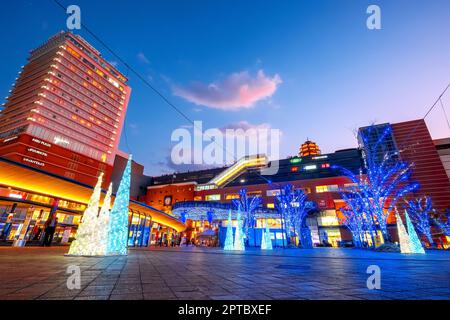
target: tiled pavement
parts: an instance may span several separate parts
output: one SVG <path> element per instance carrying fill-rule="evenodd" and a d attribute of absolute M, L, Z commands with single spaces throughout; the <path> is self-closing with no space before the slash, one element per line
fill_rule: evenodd
<path fill-rule="evenodd" d="M 254 249 L 243 254 L 225 253 L 216 249 L 185 248 L 155 250 L 143 249 L 130 250 L 128 257 L 82 258 L 63 256 L 67 248 L 13 248 L 1 247 L 0 252 L 0 300 L 9 299 L 197 299 L 444 299 L 450 299 L 450 252 L 430 252 L 425 255 L 409 256 L 393 253 L 379 253 L 348 249 L 281 249 L 265 253 Z M 381 290 L 370 290 L 366 288 L 367 266 L 376 264 L 381 268 Z M 69 290 L 66 284 L 68 275 L 66 271 L 69 265 L 79 265 L 81 269 L 81 289 Z"/>

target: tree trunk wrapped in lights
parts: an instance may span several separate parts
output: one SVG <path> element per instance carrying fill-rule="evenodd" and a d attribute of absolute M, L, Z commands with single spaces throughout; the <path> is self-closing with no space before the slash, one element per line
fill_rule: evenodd
<path fill-rule="evenodd" d="M 248 197 L 246 188 L 239 190 L 239 199 L 232 200 L 234 207 L 241 212 L 242 211 L 244 215 L 243 223 L 242 223 L 245 234 L 245 237 L 247 241 L 247 246 L 248 244 L 249 237 L 249 233 L 250 227 L 254 229 L 256 220 L 255 217 L 255 210 L 260 206 L 262 202 L 261 197 Z"/>
<path fill-rule="evenodd" d="M 339 170 L 355 184 L 355 188 L 341 190 L 342 197 L 345 199 L 345 194 L 352 195 L 347 197 L 353 201 L 358 201 L 358 211 L 354 214 L 359 215 L 367 214 L 367 219 L 371 218 L 375 233 L 378 226 L 385 241 L 390 241 L 390 237 L 387 228 L 387 219 L 389 215 L 393 210 L 398 201 L 407 194 L 418 189 L 420 184 L 410 182 L 413 165 L 398 159 L 398 152 L 388 153 L 384 153 L 380 161 L 379 151 L 387 139 L 391 134 L 392 130 L 391 126 L 387 126 L 383 133 L 379 136 L 374 144 L 369 143 L 369 138 L 370 134 L 374 129 L 374 125 L 367 130 L 366 134 L 360 134 L 364 145 L 364 158 L 367 171 L 366 175 L 356 174 L 345 168 L 334 166 L 331 167 Z M 346 201 L 347 206 L 352 206 Z M 372 232 L 370 237 L 374 237 Z"/>
<path fill-rule="evenodd" d="M 128 229 L 128 207 L 130 198 L 131 166 L 132 156 L 129 155 L 128 161 L 121 180 L 110 215 L 108 231 L 108 240 L 106 254 L 109 255 L 127 255 Z"/>
<path fill-rule="evenodd" d="M 434 241 L 432 237 L 431 230 L 431 219 L 430 214 L 434 213 L 432 201 L 431 197 L 427 196 L 416 199 L 408 201 L 407 209 L 413 223 L 415 227 L 420 233 L 426 237 L 431 247 L 434 245 Z"/>
<path fill-rule="evenodd" d="M 74 240 L 72 242 L 70 246 L 68 254 L 70 255 L 83 256 L 89 256 L 96 255 L 97 245 L 95 241 L 97 231 L 97 217 L 99 208 L 99 204 L 101 193 L 101 189 L 103 174 L 102 172 L 99 176 L 88 204 L 84 212 Z"/>
<path fill-rule="evenodd" d="M 312 238 L 311 231 L 309 227 L 305 225 L 301 228 L 300 232 L 301 240 L 300 238 L 301 246 L 304 248 L 309 249 L 313 248 L 313 243 Z"/>
<path fill-rule="evenodd" d="M 300 241 L 307 239 L 307 235 L 303 235 L 302 232 L 310 229 L 305 229 L 306 225 L 306 219 L 309 213 L 316 209 L 316 204 L 308 200 L 306 193 L 301 189 L 295 189 L 292 185 L 288 184 L 283 187 L 281 191 L 276 197 L 276 207 L 278 211 L 283 217 L 287 228 L 286 232 L 290 233 L 292 229 L 296 237 L 298 233 Z"/>

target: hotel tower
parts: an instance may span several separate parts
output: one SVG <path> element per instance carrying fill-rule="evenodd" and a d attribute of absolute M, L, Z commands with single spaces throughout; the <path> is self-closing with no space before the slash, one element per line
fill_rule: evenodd
<path fill-rule="evenodd" d="M 117 151 L 131 90 L 127 83 L 127 78 L 103 58 L 100 53 L 81 37 L 68 32 L 60 32 L 42 45 L 31 51 L 27 64 L 23 66 L 0 114 L 0 156 L 22 164 L 89 185 L 94 185 L 100 172 L 104 173 L 108 182 Z"/>

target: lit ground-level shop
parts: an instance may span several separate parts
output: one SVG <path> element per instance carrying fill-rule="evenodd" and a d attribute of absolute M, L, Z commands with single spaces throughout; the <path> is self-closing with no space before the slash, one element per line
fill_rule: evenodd
<path fill-rule="evenodd" d="M 58 218 L 58 222 L 55 233 L 53 243 L 58 244 L 70 243 L 76 233 L 81 217 L 92 192 L 92 187 L 30 167 L 6 159 L 0 158 L 0 210 L 1 214 L 0 229 L 4 229 L 8 218 L 11 224 L 9 232 L 5 235 L 2 244 L 11 244 L 21 233 L 25 233 L 25 239 L 29 245 L 38 245 L 44 224 L 52 213 Z M 130 200 L 129 209 L 129 246 L 146 246 L 160 242 L 163 245 L 170 245 L 177 240 L 180 231 L 185 230 L 185 225 L 174 217 L 138 201 Z"/>

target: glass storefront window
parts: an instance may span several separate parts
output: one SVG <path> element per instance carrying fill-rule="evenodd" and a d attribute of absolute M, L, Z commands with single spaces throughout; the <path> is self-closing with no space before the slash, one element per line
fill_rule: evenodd
<path fill-rule="evenodd" d="M 206 195 L 205 198 L 206 201 L 220 201 L 221 197 L 221 195 L 219 194 L 214 194 L 210 195 Z"/>

